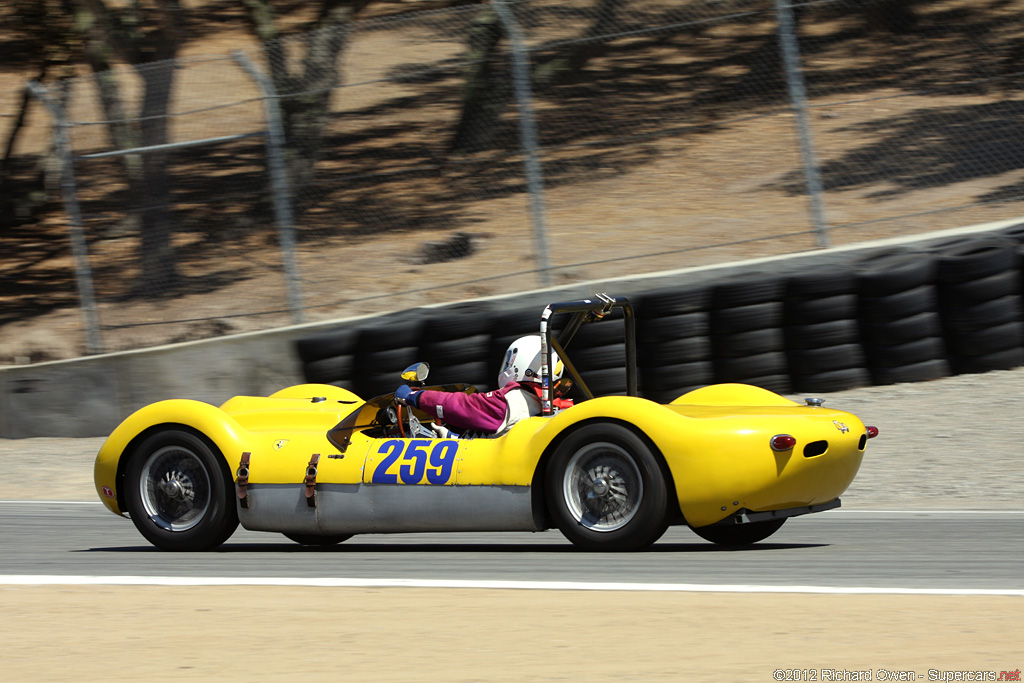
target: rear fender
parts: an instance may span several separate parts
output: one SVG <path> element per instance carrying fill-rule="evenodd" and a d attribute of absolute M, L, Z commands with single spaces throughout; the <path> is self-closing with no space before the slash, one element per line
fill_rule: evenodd
<path fill-rule="evenodd" d="M 584 402 L 549 419 L 549 424 L 537 432 L 533 440 L 533 446 L 541 455 L 535 467 L 531 486 L 535 518 L 543 519 L 548 527 L 547 518 L 545 488 L 547 465 L 554 453 L 565 438 L 588 425 L 601 422 L 616 423 L 628 428 L 644 440 L 660 464 L 669 494 L 670 508 L 669 514 L 675 524 L 683 521 L 675 491 L 674 475 L 664 455 L 651 434 L 659 436 L 664 444 L 666 420 L 679 420 L 679 415 L 654 402 L 634 397 L 603 397 Z"/>

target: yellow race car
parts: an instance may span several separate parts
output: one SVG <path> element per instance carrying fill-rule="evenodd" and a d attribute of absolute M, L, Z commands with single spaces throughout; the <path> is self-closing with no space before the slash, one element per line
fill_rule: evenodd
<path fill-rule="evenodd" d="M 560 388 L 543 376 L 544 413 L 521 421 L 499 437 L 438 438 L 427 428 L 430 416 L 396 402 L 390 393 L 365 401 L 346 389 L 320 383 L 292 386 L 267 397 L 235 396 L 219 407 L 192 400 L 166 400 L 142 408 L 119 425 L 101 447 L 95 466 L 95 484 L 101 500 L 113 513 L 129 515 L 141 534 L 158 548 L 196 552 L 220 546 L 241 523 L 246 529 L 281 533 L 300 544 L 328 545 L 365 533 L 464 531 L 539 531 L 556 527 L 576 545 L 589 550 L 638 550 L 656 542 L 670 525 L 687 524 L 702 538 L 724 545 L 745 545 L 769 537 L 790 517 L 834 508 L 857 473 L 868 439 L 878 434 L 852 414 L 823 407 L 817 398 L 799 404 L 762 388 L 738 384 L 706 385 L 664 406 L 637 396 L 635 318 L 627 299 L 604 297 L 548 305 L 539 323 L 548 367 L 557 352 L 579 397 L 571 407 L 557 408 Z M 579 327 L 601 321 L 618 308 L 625 327 L 627 395 L 593 397 L 566 351 Z M 401 375 L 406 382 L 425 380 L 427 364 L 418 364 Z M 437 390 L 473 392 L 473 387 L 449 384 Z M 554 334 L 555 315 L 567 322 Z"/>

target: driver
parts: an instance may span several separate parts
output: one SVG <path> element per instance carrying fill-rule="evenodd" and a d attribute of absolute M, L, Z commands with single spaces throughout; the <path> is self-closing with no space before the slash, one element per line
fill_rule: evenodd
<path fill-rule="evenodd" d="M 403 384 L 395 393 L 396 402 L 414 406 L 458 430 L 482 432 L 495 435 L 503 434 L 518 421 L 541 413 L 542 387 L 540 383 L 541 351 L 541 339 L 539 334 L 531 334 L 515 340 L 506 351 L 504 365 L 498 376 L 498 389 L 487 393 L 454 393 L 431 390 L 416 391 Z M 561 378 L 563 367 L 557 354 L 553 354 L 553 367 L 550 380 L 553 384 Z"/>

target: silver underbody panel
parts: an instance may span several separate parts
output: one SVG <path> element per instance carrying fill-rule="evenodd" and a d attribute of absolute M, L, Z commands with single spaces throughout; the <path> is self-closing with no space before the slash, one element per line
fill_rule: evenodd
<path fill-rule="evenodd" d="M 238 507 L 239 520 L 243 527 L 250 530 L 319 535 L 459 531 L 538 531 L 543 529 L 534 518 L 531 502 L 531 491 L 529 486 L 427 486 L 319 484 L 316 488 L 315 508 L 308 505 L 304 485 L 288 484 L 271 485 L 249 484 L 248 489 L 248 508 Z"/>

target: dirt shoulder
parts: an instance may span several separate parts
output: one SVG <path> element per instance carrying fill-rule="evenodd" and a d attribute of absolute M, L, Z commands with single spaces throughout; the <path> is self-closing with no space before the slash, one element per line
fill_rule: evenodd
<path fill-rule="evenodd" d="M 828 680 L 834 673 L 871 671 L 871 678 L 831 678 L 835 680 L 885 680 L 880 671 L 911 671 L 925 681 L 929 671 L 999 671 L 1021 669 L 1024 622 L 1020 618 L 1020 597 L 829 596 L 482 590 L 255 588 L 13 588 L 0 589 L 0 608 L 4 613 L 2 665 L 8 680 L 291 680 L 508 681 L 535 680 L 776 680 L 777 669 L 808 670 L 801 680 Z M 60 618 L 40 605 L 60 603 Z"/>

